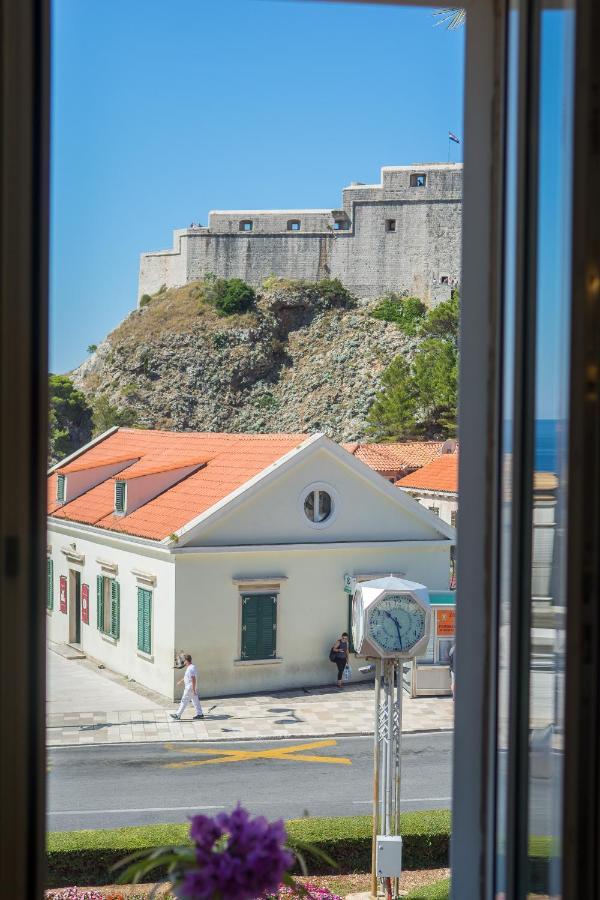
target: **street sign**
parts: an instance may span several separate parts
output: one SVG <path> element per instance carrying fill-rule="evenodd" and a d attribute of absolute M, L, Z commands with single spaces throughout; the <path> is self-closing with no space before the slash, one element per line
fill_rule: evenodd
<path fill-rule="evenodd" d="M 350 595 L 353 594 L 356 586 L 356 581 L 355 577 L 349 574 L 344 574 L 344 592 Z"/>

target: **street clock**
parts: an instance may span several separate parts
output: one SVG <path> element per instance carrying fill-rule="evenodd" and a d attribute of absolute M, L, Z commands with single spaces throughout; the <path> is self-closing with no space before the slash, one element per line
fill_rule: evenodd
<path fill-rule="evenodd" d="M 425 586 L 393 576 L 362 582 L 356 588 L 353 599 L 352 614 L 352 631 L 354 647 L 357 655 L 363 657 L 398 658 L 410 658 L 421 654 L 425 651 L 430 637 L 431 619 L 428 590 Z"/>

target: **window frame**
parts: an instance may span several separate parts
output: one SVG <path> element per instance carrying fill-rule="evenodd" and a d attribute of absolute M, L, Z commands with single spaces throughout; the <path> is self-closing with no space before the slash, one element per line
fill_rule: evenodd
<path fill-rule="evenodd" d="M 254 228 L 254 223 L 252 219 L 243 219 L 239 221 L 239 232 L 244 233 L 248 233 L 253 232 Z"/>
<path fill-rule="evenodd" d="M 115 479 L 114 490 L 114 511 L 116 515 L 127 515 L 127 481 L 124 479 Z M 119 489 L 122 489 L 122 501 L 121 508 L 119 508 Z"/>
<path fill-rule="evenodd" d="M 113 638 L 117 642 L 120 638 L 120 583 L 115 577 L 98 573 L 96 581 L 97 586 L 96 595 L 96 617 L 97 629 L 103 637 Z"/>
<path fill-rule="evenodd" d="M 259 663 L 272 662 L 278 660 L 278 627 L 280 595 L 278 590 L 256 590 L 239 591 L 240 627 L 240 632 L 238 648 L 239 652 L 238 661 L 246 663 Z M 268 602 L 271 601 L 274 609 L 272 635 L 273 633 L 272 652 L 268 655 L 248 655 L 247 647 L 245 643 L 245 635 L 247 631 L 247 623 L 245 622 L 247 603 L 254 599 L 262 599 Z"/>
<path fill-rule="evenodd" d="M 51 557 L 47 557 L 47 582 L 46 605 L 46 609 L 48 613 L 52 612 L 54 608 L 54 562 Z"/>
<path fill-rule="evenodd" d="M 57 502 L 62 503 L 66 503 L 67 487 L 67 477 L 65 474 L 57 473 L 56 492 L 56 498 Z"/>
<path fill-rule="evenodd" d="M 394 218 L 385 218 L 385 232 L 391 234 L 396 232 L 396 226 L 397 220 Z"/>
<path fill-rule="evenodd" d="M 335 521 L 339 513 L 340 503 L 340 499 L 338 491 L 330 483 L 318 481 L 305 486 L 298 498 L 298 508 L 303 521 L 310 529 L 322 530 L 331 526 Z M 317 491 L 327 493 L 331 499 L 331 511 L 327 518 L 319 522 L 311 521 L 307 515 L 305 509 L 305 503 L 309 495 Z"/>
<path fill-rule="evenodd" d="M 301 219 L 291 219 L 287 221 L 287 231 L 292 232 L 298 232 L 302 230 L 301 225 Z"/>
<path fill-rule="evenodd" d="M 137 652 L 151 657 L 153 650 L 153 620 L 154 592 L 152 588 L 140 585 L 137 585 Z M 141 647 L 140 643 L 144 643 L 145 639 L 144 630 L 144 625 L 140 628 L 140 603 L 144 604 L 145 600 L 140 595 L 148 595 L 147 601 L 148 605 L 148 622 L 147 645 Z M 142 619 L 145 614 L 142 608 Z M 140 634 L 142 639 L 140 640 Z"/>
<path fill-rule="evenodd" d="M 423 188 L 427 186 L 427 173 L 419 172 L 414 172 L 410 174 L 410 188 Z"/>

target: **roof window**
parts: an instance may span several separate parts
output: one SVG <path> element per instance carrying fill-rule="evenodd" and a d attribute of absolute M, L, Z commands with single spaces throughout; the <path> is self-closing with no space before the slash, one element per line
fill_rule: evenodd
<path fill-rule="evenodd" d="M 249 232 L 253 230 L 253 220 L 241 220 L 239 224 L 239 230 L 243 232 Z"/>
<path fill-rule="evenodd" d="M 56 498 L 58 502 L 64 503 L 66 499 L 66 476 L 61 474 L 57 475 L 57 489 Z"/>
<path fill-rule="evenodd" d="M 127 496 L 127 486 L 125 481 L 119 479 L 115 481 L 115 512 L 119 514 L 125 514 L 126 510 Z"/>
<path fill-rule="evenodd" d="M 288 220 L 287 225 L 287 231 L 301 231 L 301 224 L 300 220 L 292 219 L 293 220 Z"/>

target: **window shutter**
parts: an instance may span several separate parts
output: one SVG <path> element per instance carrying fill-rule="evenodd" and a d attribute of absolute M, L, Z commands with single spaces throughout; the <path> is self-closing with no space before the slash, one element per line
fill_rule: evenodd
<path fill-rule="evenodd" d="M 151 619 L 152 591 L 138 587 L 138 649 L 146 653 L 151 653 Z"/>
<path fill-rule="evenodd" d="M 53 608 L 53 560 L 48 558 L 47 563 L 47 609 L 52 610 Z"/>
<path fill-rule="evenodd" d="M 100 631 L 104 631 L 104 580 L 103 576 L 97 576 L 97 626 Z"/>
<path fill-rule="evenodd" d="M 276 617 L 277 599 L 276 595 L 242 595 L 242 637 L 241 658 L 246 659 L 265 659 L 275 656 L 276 648 Z"/>
<path fill-rule="evenodd" d="M 59 474 L 57 477 L 57 502 L 64 502 L 65 496 L 66 476 Z"/>
<path fill-rule="evenodd" d="M 115 579 L 111 579 L 111 634 L 114 638 L 119 639 L 120 633 L 120 585 Z"/>
<path fill-rule="evenodd" d="M 119 513 L 124 513 L 126 508 L 126 484 L 124 480 L 117 480 L 115 483 L 115 511 Z"/>

